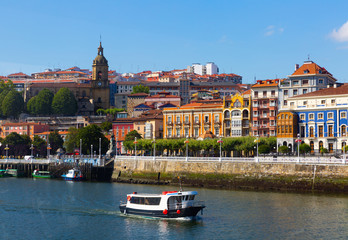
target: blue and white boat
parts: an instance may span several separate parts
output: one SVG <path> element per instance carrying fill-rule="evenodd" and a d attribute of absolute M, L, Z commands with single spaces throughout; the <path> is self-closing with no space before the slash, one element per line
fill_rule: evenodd
<path fill-rule="evenodd" d="M 79 169 L 75 168 L 71 169 L 70 169 L 67 174 L 61 175 L 61 176 L 64 180 L 73 181 L 79 181 L 83 179 L 83 177 L 82 173 Z"/>
<path fill-rule="evenodd" d="M 133 192 L 132 194 L 127 194 L 127 203 L 121 203 L 119 207 L 121 212 L 126 215 L 128 214 L 133 215 L 138 215 L 146 217 L 163 218 L 184 218 L 188 217 L 192 218 L 196 216 L 199 211 L 203 212 L 203 208 L 205 208 L 204 202 L 194 200 L 197 194 L 197 191 L 167 191 L 160 194 L 146 194 Z"/>

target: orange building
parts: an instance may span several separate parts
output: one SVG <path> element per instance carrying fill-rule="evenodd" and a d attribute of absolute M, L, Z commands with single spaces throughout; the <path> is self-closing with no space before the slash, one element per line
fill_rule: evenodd
<path fill-rule="evenodd" d="M 252 135 L 265 137 L 272 136 L 276 136 L 276 118 L 278 111 L 278 89 L 279 79 L 271 79 L 267 80 L 258 80 L 256 84 L 251 87 L 252 93 L 252 101 Z"/>
<path fill-rule="evenodd" d="M 222 125 L 222 110 L 223 106 L 222 101 L 209 100 L 191 103 L 177 108 L 165 108 L 163 111 L 163 132 L 164 138 L 182 138 L 186 137 L 193 138 L 198 138 L 199 136 L 207 131 L 211 131 L 215 136 L 222 136 L 223 132 Z"/>
<path fill-rule="evenodd" d="M 297 149 L 296 138 L 297 138 L 298 130 L 298 117 L 296 113 L 290 112 L 282 112 L 277 115 L 277 147 L 282 146 L 287 146 L 293 150 L 293 149 Z"/>
<path fill-rule="evenodd" d="M 27 135 L 32 139 L 33 139 L 35 134 L 44 132 L 49 131 L 50 128 L 49 125 L 38 123 L 18 122 L 20 123 L 5 123 L 0 126 L 1 130 L 0 136 L 3 138 L 14 132 L 20 135 Z"/>

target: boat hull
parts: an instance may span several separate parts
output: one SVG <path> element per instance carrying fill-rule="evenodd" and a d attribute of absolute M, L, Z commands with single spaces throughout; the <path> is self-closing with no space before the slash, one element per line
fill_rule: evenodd
<path fill-rule="evenodd" d="M 70 181 L 80 181 L 83 179 L 80 177 L 69 177 L 62 175 L 63 180 Z"/>
<path fill-rule="evenodd" d="M 34 175 L 33 173 L 32 177 L 35 178 L 43 178 L 47 179 L 48 178 L 52 178 L 52 176 L 48 175 L 49 176 L 45 175 L 47 176 L 39 175 Z"/>
<path fill-rule="evenodd" d="M 180 208 L 180 213 L 177 212 L 177 209 L 169 210 L 168 209 L 167 214 L 164 214 L 162 210 L 144 210 L 138 209 L 128 208 L 124 205 L 120 205 L 119 207 L 121 213 L 126 214 L 136 215 L 148 217 L 165 218 L 176 218 L 191 217 L 195 217 L 199 211 L 206 207 L 204 206 L 197 206 L 181 209 Z"/>

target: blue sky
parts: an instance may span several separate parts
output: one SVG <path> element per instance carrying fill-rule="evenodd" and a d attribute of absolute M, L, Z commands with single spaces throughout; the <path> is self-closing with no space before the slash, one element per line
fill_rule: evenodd
<path fill-rule="evenodd" d="M 32 1 L 28 0 L 8 1 L 0 0 L 1 17 L 0 28 L 0 76 L 21 71 L 28 74 L 41 71 L 47 68 L 60 68 L 64 69 L 74 66 L 91 69 L 92 62 L 97 52 L 101 34 L 104 53 L 109 62 L 109 68 L 122 73 L 149 70 L 161 70 L 182 69 L 193 63 L 215 62 L 220 67 L 220 72 L 233 73 L 243 76 L 243 83 L 253 83 L 255 79 L 282 78 L 293 73 L 295 63 L 301 64 L 309 58 L 329 71 L 341 82 L 348 82 L 348 1 L 253 1 L 249 0 L 240 1 L 224 0 L 210 1 L 180 1 L 146 0 L 108 1 L 104 0 L 86 1 Z"/>

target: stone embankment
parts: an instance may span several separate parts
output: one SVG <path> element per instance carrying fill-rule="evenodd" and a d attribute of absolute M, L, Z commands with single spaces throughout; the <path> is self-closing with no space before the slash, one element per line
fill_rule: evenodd
<path fill-rule="evenodd" d="M 138 159 L 121 160 L 117 159 L 114 165 L 114 171 L 112 176 L 112 180 L 117 182 L 178 185 L 180 176 L 181 183 L 185 186 L 227 189 L 289 191 L 307 192 L 305 191 L 344 193 L 348 193 L 348 165 L 303 164 L 289 163 L 267 163 L 245 162 L 192 162 L 163 160 L 159 161 L 144 160 Z"/>

